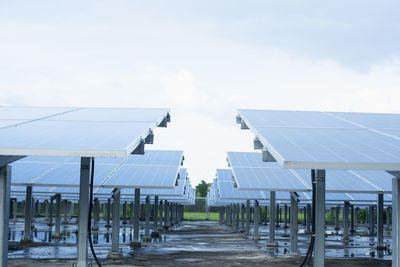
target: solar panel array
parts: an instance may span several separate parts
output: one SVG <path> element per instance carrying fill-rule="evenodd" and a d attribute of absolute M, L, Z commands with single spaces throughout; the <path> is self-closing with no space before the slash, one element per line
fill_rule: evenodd
<path fill-rule="evenodd" d="M 325 169 L 376 170 L 400 170 L 400 127 L 398 114 L 343 113 L 333 112 L 291 111 L 251 110 L 239 110 L 239 117 L 242 124 L 250 128 L 275 159 L 285 168 Z"/>
<path fill-rule="evenodd" d="M 0 107 L 0 155 L 11 155 L 24 156 L 31 155 L 105 157 L 127 157 L 137 146 L 140 142 L 150 134 L 152 128 L 162 124 L 168 117 L 169 109 L 99 108 L 54 108 L 32 107 Z"/>
<path fill-rule="evenodd" d="M 277 162 L 263 162 L 261 153 L 247 152 L 228 152 L 228 161 L 232 169 L 234 177 L 239 189 L 248 190 L 286 191 L 297 192 L 301 192 L 310 191 L 312 187 L 310 171 L 302 169 L 282 169 Z M 356 171 L 334 170 L 327 170 L 327 176 L 330 178 L 326 180 L 326 191 L 340 193 L 378 193 L 380 192 L 391 193 L 391 182 L 392 176 L 384 171 Z"/>
<path fill-rule="evenodd" d="M 126 158 L 103 158 L 96 160 L 95 164 L 94 179 L 94 187 L 123 188 L 174 188 L 179 171 L 179 167 L 182 163 L 183 157 L 183 151 L 165 151 L 149 150 L 143 155 L 130 155 Z M 51 157 L 29 156 L 11 164 L 13 170 L 11 182 L 13 186 L 25 186 L 29 185 L 33 186 L 56 187 L 79 187 L 80 183 L 80 163 L 78 159 L 73 157 Z"/>

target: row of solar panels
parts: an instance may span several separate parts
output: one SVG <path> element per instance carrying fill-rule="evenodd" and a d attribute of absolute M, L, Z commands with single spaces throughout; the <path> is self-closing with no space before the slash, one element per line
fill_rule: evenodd
<path fill-rule="evenodd" d="M 227 162 L 231 169 L 217 169 L 217 173 L 208 197 L 208 204 L 211 206 L 221 206 L 232 203 L 233 200 L 239 203 L 244 203 L 246 199 L 255 200 L 267 200 L 260 202 L 260 205 L 267 204 L 269 197 L 269 191 L 276 191 L 276 200 L 287 203 L 291 200 L 288 192 L 297 192 L 301 201 L 306 203 L 311 201 L 311 190 L 312 186 L 309 171 L 301 169 L 282 169 L 277 162 L 263 162 L 261 153 L 247 152 L 228 152 Z M 385 200 L 391 203 L 392 199 L 391 192 L 391 184 L 392 176 L 386 172 L 378 171 L 362 171 L 328 170 L 329 179 L 326 182 L 326 189 L 327 193 L 326 198 L 327 204 L 335 204 L 340 201 L 347 201 L 355 203 L 371 204 L 376 201 L 376 193 L 385 193 Z"/>
<path fill-rule="evenodd" d="M 122 188 L 121 192 L 122 198 L 132 198 L 134 195 L 134 188 L 141 188 L 141 195 L 148 196 L 158 196 L 162 199 L 172 199 L 189 204 L 194 203 L 194 191 L 187 176 L 187 169 L 178 167 L 183 164 L 183 151 L 169 151 L 149 150 L 143 155 L 131 155 L 126 158 L 100 158 L 96 160 L 94 174 L 94 195 L 98 198 L 106 198 L 110 196 L 114 188 Z M 57 157 L 29 156 L 12 163 L 11 192 L 13 197 L 22 197 L 26 190 L 26 186 L 32 186 L 34 197 L 45 197 L 54 194 L 59 193 L 70 198 L 77 198 L 79 193 L 79 182 L 80 162 L 75 157 Z"/>

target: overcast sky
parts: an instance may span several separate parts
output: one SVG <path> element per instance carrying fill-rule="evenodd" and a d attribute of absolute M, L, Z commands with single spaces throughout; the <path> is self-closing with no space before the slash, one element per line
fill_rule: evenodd
<path fill-rule="evenodd" d="M 383 112 L 400 112 L 400 1 L 231 1 L 192 1 L 188 0 L 176 1 L 57 1 L 0 1 L 0 105 L 69 106 L 160 107 L 172 108 L 172 121 L 168 128 L 156 130 L 155 143 L 148 149 L 185 149 L 185 165 L 194 184 L 203 179 L 210 182 L 215 174 L 215 168 L 226 168 L 226 151 L 252 151 L 252 135 L 235 124 L 236 109 L 243 108 Z"/>

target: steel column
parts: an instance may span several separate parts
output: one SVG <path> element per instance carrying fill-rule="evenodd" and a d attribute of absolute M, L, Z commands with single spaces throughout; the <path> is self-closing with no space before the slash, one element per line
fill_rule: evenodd
<path fill-rule="evenodd" d="M 254 238 L 257 239 L 259 238 L 259 204 L 257 200 L 255 200 L 254 203 Z"/>
<path fill-rule="evenodd" d="M 13 220 L 16 221 L 17 219 L 18 205 L 18 201 L 16 198 L 13 203 Z M 46 201 L 46 209 L 47 209 L 47 205 L 48 203 L 46 199 L 45 203 Z M 46 218 L 47 216 L 47 210 L 46 211 Z"/>
<path fill-rule="evenodd" d="M 120 223 L 120 189 L 114 189 L 113 195 L 112 212 L 112 243 L 111 250 L 109 254 L 110 256 L 119 255 L 120 255 L 119 244 Z"/>
<path fill-rule="evenodd" d="M 236 228 L 239 228 L 240 214 L 240 208 L 239 204 L 236 204 Z"/>
<path fill-rule="evenodd" d="M 124 201 L 123 206 L 123 220 L 122 224 L 127 224 L 127 201 Z"/>
<path fill-rule="evenodd" d="M 359 223 L 359 214 L 360 210 L 357 206 L 355 209 L 354 220 L 354 226 L 357 227 Z"/>
<path fill-rule="evenodd" d="M 138 244 L 139 242 L 139 228 L 140 210 L 140 188 L 135 188 L 134 209 L 134 236 L 133 241 L 135 244 L 134 246 Z"/>
<path fill-rule="evenodd" d="M 241 228 L 240 226 L 241 230 L 243 230 L 244 232 L 245 226 L 245 205 L 243 204 L 241 204 L 240 213 L 241 211 Z"/>
<path fill-rule="evenodd" d="M 316 170 L 315 185 L 316 192 L 315 193 L 315 236 L 314 257 L 313 266 L 324 267 L 325 251 L 325 180 L 326 176 L 325 174 L 325 170 Z"/>
<path fill-rule="evenodd" d="M 348 209 L 349 205 L 345 200 L 343 207 L 343 214 L 342 218 L 343 224 L 343 241 L 349 241 L 349 211 Z"/>
<path fill-rule="evenodd" d="M 375 229 L 374 222 L 374 206 L 370 205 L 369 208 L 369 225 L 370 235 L 375 235 L 375 231 L 374 227 Z"/>
<path fill-rule="evenodd" d="M 288 228 L 287 223 L 287 211 L 288 209 L 287 204 L 284 204 L 284 228 Z"/>
<path fill-rule="evenodd" d="M 164 208 L 165 210 L 164 211 L 165 215 L 164 213 L 164 225 L 166 228 L 169 227 L 170 214 L 169 213 L 169 207 L 170 203 L 166 200 L 165 199 Z"/>
<path fill-rule="evenodd" d="M 338 231 L 340 230 L 339 221 L 339 216 L 340 206 L 338 206 L 340 205 L 336 206 L 336 210 L 335 217 L 336 217 L 335 224 L 336 222 L 335 230 Z"/>
<path fill-rule="evenodd" d="M 352 204 L 350 211 L 350 232 L 352 235 L 355 231 L 354 220 L 354 207 Z"/>
<path fill-rule="evenodd" d="M 157 230 L 158 228 L 158 196 L 155 196 L 154 203 L 154 216 L 153 218 L 154 230 Z"/>
<path fill-rule="evenodd" d="M 159 224 L 160 228 L 162 228 L 163 222 L 163 209 L 164 211 L 163 204 L 164 204 L 162 200 L 160 202 L 159 218 L 159 221 L 160 219 Z"/>
<path fill-rule="evenodd" d="M 306 215 L 306 233 L 310 234 L 311 233 L 312 233 L 311 229 L 312 213 L 312 209 L 310 204 L 307 204 L 306 209 L 307 212 L 306 213 L 307 217 Z"/>
<path fill-rule="evenodd" d="M 250 230 L 250 200 L 246 200 L 246 233 L 249 234 Z"/>
<path fill-rule="evenodd" d="M 55 238 L 59 238 L 60 237 L 60 233 L 61 217 L 61 197 L 59 194 L 56 199 L 55 222 L 55 232 L 54 236 Z"/>
<path fill-rule="evenodd" d="M 7 267 L 8 253 L 8 247 L 9 225 L 10 201 L 10 194 L 11 172 L 11 166 L 5 165 L 0 167 L 0 238 L 1 242 L 0 255 L 0 266 Z"/>
<path fill-rule="evenodd" d="M 88 253 L 88 225 L 89 203 L 89 188 L 91 165 L 91 158 L 87 157 L 81 157 L 80 180 L 79 202 L 78 217 L 78 235 L 77 258 L 77 267 L 87 267 Z"/>
<path fill-rule="evenodd" d="M 109 228 L 110 227 L 111 227 L 110 221 L 111 205 L 111 200 L 109 197 L 107 200 L 106 215 L 106 223 L 105 227 Z"/>
<path fill-rule="evenodd" d="M 296 193 L 292 192 L 291 191 L 290 197 L 291 201 L 290 206 L 290 254 L 295 255 L 299 254 L 298 253 L 298 197 Z"/>
<path fill-rule="evenodd" d="M 25 210 L 25 215 L 24 232 L 24 236 L 23 241 L 26 242 L 31 242 L 32 240 L 31 230 L 32 220 L 32 187 L 27 185 L 26 190 Z"/>
<path fill-rule="evenodd" d="M 383 247 L 384 231 L 383 227 L 384 211 L 384 197 L 383 193 L 379 193 L 377 197 L 377 243 L 378 249 Z"/>
<path fill-rule="evenodd" d="M 392 209 L 390 208 L 392 207 L 388 207 L 386 210 L 386 227 L 387 231 L 390 231 L 390 220 L 391 218 L 390 213 Z"/>
<path fill-rule="evenodd" d="M 400 178 L 398 177 L 392 179 L 392 266 L 395 267 L 399 267 L 400 265 L 400 209 L 400 196 L 399 198 L 400 190 Z"/>
<path fill-rule="evenodd" d="M 145 225 L 144 240 L 147 241 L 149 240 L 150 236 L 150 228 L 150 198 L 148 195 L 146 198 L 146 203 L 145 220 Z"/>
<path fill-rule="evenodd" d="M 275 191 L 270 191 L 270 204 L 269 223 L 269 245 L 274 245 L 275 243 L 275 199 L 276 195 Z"/>

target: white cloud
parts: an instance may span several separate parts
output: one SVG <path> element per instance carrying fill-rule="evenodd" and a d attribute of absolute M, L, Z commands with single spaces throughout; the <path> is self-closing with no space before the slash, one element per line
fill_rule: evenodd
<path fill-rule="evenodd" d="M 235 125 L 235 109 L 242 108 L 359 111 L 380 112 L 400 112 L 398 101 L 400 94 L 400 59 L 384 59 L 360 71 L 342 64 L 333 58 L 325 57 L 310 58 L 279 46 L 263 45 L 264 37 L 255 41 L 240 34 L 253 30 L 253 36 L 264 35 L 263 28 L 250 29 L 253 24 L 241 24 L 241 20 L 235 20 L 236 16 L 230 17 L 237 22 L 232 24 L 230 20 L 185 17 L 185 23 L 163 10 L 124 8 L 125 3 L 121 2 L 117 9 L 106 2 L 95 11 L 107 16 L 106 20 L 84 12 L 77 18 L 67 11 L 59 21 L 55 8 L 53 16 L 57 23 L 43 16 L 32 18 L 36 13 L 29 10 L 29 16 L 20 20 L 1 18 L 0 29 L 0 105 L 126 106 L 172 107 L 172 122 L 168 128 L 156 130 L 155 145 L 146 148 L 185 149 L 186 160 L 185 164 L 195 184 L 202 179 L 211 181 L 216 169 L 226 167 L 225 152 L 229 150 L 248 151 L 252 149 L 252 135 Z M 230 39 L 219 31 L 229 29 L 236 37 Z M 301 46 L 301 41 L 290 43 L 291 47 Z M 241 32 L 237 32 L 237 25 L 242 25 Z M 300 21 L 298 27 L 306 28 Z M 287 29 L 294 22 L 288 22 Z"/>

